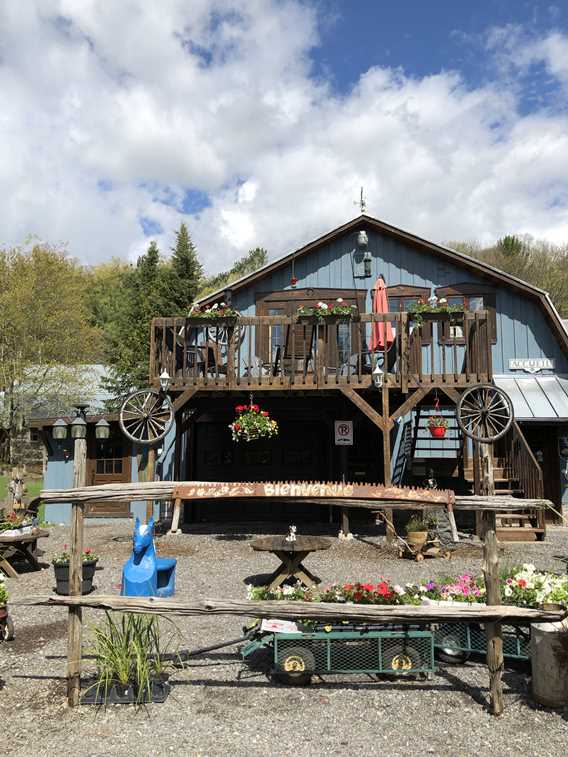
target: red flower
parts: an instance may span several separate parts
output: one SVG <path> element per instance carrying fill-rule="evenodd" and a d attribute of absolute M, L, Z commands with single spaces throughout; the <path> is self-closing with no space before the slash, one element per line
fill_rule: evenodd
<path fill-rule="evenodd" d="M 259 412 L 260 411 L 260 407 L 258 405 L 254 404 L 255 405 L 251 405 L 251 410 L 255 412 Z"/>
<path fill-rule="evenodd" d="M 521 578 L 518 579 L 517 580 L 517 584 L 520 588 L 524 588 L 528 585 L 525 579 Z"/>
<path fill-rule="evenodd" d="M 298 278 L 294 276 L 292 276 L 290 281 L 292 286 L 294 286 L 297 284 L 298 280 Z"/>
<path fill-rule="evenodd" d="M 262 416 L 267 417 L 269 416 L 269 413 L 266 411 L 262 411 L 261 414 Z"/>
<path fill-rule="evenodd" d="M 91 548 L 87 548 L 84 550 L 85 554 L 91 554 L 92 550 Z"/>
<path fill-rule="evenodd" d="M 353 585 L 349 583 L 345 583 L 343 587 L 344 590 L 349 591 L 352 589 L 353 589 Z"/>
<path fill-rule="evenodd" d="M 372 592 L 374 588 L 373 584 L 369 584 L 370 583 L 366 584 L 362 584 L 361 587 L 361 588 L 365 590 L 365 591 Z"/>
<path fill-rule="evenodd" d="M 240 430 L 241 426 L 239 423 L 234 423 L 233 425 L 233 429 L 236 431 Z"/>
<path fill-rule="evenodd" d="M 376 589 L 377 593 L 378 593 L 384 596 L 388 595 L 390 593 L 389 591 L 388 584 L 384 582 L 381 582 L 377 584 Z"/>
<path fill-rule="evenodd" d="M 361 600 L 363 597 L 363 593 L 359 591 L 355 591 L 353 595 L 353 598 L 356 602 Z"/>

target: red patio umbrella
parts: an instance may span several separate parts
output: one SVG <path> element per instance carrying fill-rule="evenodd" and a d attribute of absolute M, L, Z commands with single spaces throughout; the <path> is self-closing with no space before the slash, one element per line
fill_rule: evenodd
<path fill-rule="evenodd" d="M 390 347 L 394 340 L 392 324 L 389 322 L 372 322 L 370 349 L 373 351 L 384 350 L 386 340 L 387 349 Z M 384 278 L 380 275 L 377 280 L 373 291 L 372 312 L 380 314 L 389 312 L 388 302 Z"/>

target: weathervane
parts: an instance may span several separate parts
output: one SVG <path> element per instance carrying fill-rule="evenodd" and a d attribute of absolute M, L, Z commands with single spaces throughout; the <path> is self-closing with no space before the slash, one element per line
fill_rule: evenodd
<path fill-rule="evenodd" d="M 365 214 L 367 202 L 364 193 L 364 189 L 365 188 L 361 187 L 359 200 L 355 201 L 354 202 L 355 205 L 359 205 L 361 213 L 361 214 Z"/>

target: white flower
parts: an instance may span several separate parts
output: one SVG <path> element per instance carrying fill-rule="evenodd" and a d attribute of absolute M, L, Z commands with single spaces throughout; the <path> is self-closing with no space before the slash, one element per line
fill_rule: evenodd
<path fill-rule="evenodd" d="M 404 588 L 402 586 L 398 585 L 394 585 L 393 587 L 393 591 L 397 594 L 399 595 L 403 595 L 406 593 Z"/>
<path fill-rule="evenodd" d="M 512 596 L 513 592 L 510 586 L 506 586 L 505 590 L 504 591 L 505 596 L 509 596 L 508 597 Z"/>
<path fill-rule="evenodd" d="M 218 303 L 215 303 L 211 308 L 211 310 L 215 310 L 218 309 L 219 306 Z"/>
<path fill-rule="evenodd" d="M 328 309 L 328 305 L 326 303 L 322 303 L 320 307 L 322 307 L 320 308 L 326 310 Z"/>
<path fill-rule="evenodd" d="M 439 304 L 445 304 L 447 303 L 447 299 L 446 298 L 442 298 L 439 300 Z"/>
<path fill-rule="evenodd" d="M 336 302 L 340 303 L 344 302 L 343 298 L 342 297 L 338 297 L 336 300 Z"/>
<path fill-rule="evenodd" d="M 289 585 L 286 585 L 282 587 L 282 592 L 284 596 L 288 596 L 289 595 L 294 594 L 295 588 Z"/>

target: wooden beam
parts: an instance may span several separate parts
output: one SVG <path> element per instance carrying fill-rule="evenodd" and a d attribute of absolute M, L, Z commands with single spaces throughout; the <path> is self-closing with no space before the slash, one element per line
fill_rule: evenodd
<path fill-rule="evenodd" d="M 565 611 L 549 611 L 515 606 L 499 605 L 488 606 L 460 603 L 450 607 L 402 605 L 374 605 L 287 601 L 263 601 L 206 599 L 201 601 L 185 599 L 169 599 L 90 594 L 82 596 L 35 596 L 13 601 L 10 605 L 21 606 L 47 606 L 86 607 L 98 610 L 189 616 L 218 615 L 278 618 L 311 618 L 332 619 L 341 618 L 374 622 L 392 622 L 413 624 L 420 620 L 427 622 L 459 621 L 474 622 L 502 621 L 509 623 L 526 623 L 559 622 L 568 615 Z"/>
<path fill-rule="evenodd" d="M 457 390 L 444 386 L 440 386 L 439 389 L 450 399 L 457 405 L 461 395 Z"/>
<path fill-rule="evenodd" d="M 353 389 L 348 387 L 339 387 L 340 392 L 346 397 L 365 415 L 379 428 L 382 430 L 384 426 L 383 417 L 364 399 Z"/>
<path fill-rule="evenodd" d="M 425 387 L 423 386 L 413 392 L 393 414 L 389 418 L 389 427 L 393 426 L 395 420 L 404 415 L 418 404 L 430 391 L 430 387 Z"/>
<path fill-rule="evenodd" d="M 77 706 L 80 701 L 81 657 L 82 629 L 82 606 L 70 606 L 68 618 L 67 678 L 67 694 L 69 706 Z M 69 572 L 69 591 L 71 596 L 80 598 L 82 594 L 82 561 L 83 549 L 84 505 L 78 501 L 73 501 L 71 517 L 70 557 Z M 86 479 L 87 439 L 75 439 L 74 446 L 74 488 L 85 487 Z"/>
<path fill-rule="evenodd" d="M 199 391 L 199 387 L 193 387 L 193 386 L 186 389 L 176 398 L 172 404 L 174 412 L 175 413 L 181 410 L 194 395 Z"/>
<path fill-rule="evenodd" d="M 490 706 L 492 714 L 498 716 L 502 714 L 504 707 L 502 676 L 504 667 L 502 626 L 498 619 L 494 619 L 486 623 L 487 657 L 487 663 L 490 679 Z M 496 536 L 496 517 L 494 511 L 486 511 L 481 514 L 484 545 L 483 553 L 484 557 L 483 568 L 486 590 L 486 602 L 489 608 L 500 604 L 501 598 L 499 567 L 498 544 Z"/>

